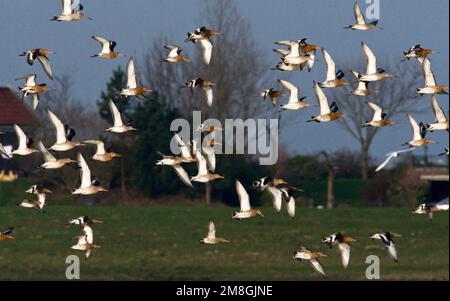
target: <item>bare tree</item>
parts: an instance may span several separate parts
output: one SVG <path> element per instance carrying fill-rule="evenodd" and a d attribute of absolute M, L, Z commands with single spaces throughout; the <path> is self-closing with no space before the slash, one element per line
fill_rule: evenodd
<path fill-rule="evenodd" d="M 350 95 L 348 90 L 340 90 L 334 89 L 331 91 L 332 99 L 338 103 L 342 110 L 349 118 L 342 119 L 340 123 L 343 129 L 349 133 L 360 145 L 362 157 L 362 168 L 361 172 L 363 180 L 367 180 L 369 175 L 370 155 L 370 148 L 375 137 L 381 128 L 367 127 L 363 127 L 364 123 L 371 120 L 373 116 L 373 112 L 364 101 L 370 100 L 377 104 L 387 113 L 389 118 L 394 118 L 399 115 L 408 112 L 414 112 L 417 108 L 417 102 L 418 98 L 415 88 L 421 86 L 423 79 L 419 64 L 414 64 L 414 62 L 404 63 L 395 63 L 391 60 L 385 60 L 386 62 L 381 64 L 388 70 L 394 74 L 396 78 L 389 78 L 378 82 L 370 83 L 370 87 L 375 90 L 375 94 L 363 98 L 358 96 Z M 348 65 L 347 70 L 363 70 L 362 66 Z"/>

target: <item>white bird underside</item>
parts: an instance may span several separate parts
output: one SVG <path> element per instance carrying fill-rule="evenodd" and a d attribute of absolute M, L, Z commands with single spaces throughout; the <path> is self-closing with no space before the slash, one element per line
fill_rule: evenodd
<path fill-rule="evenodd" d="M 345 243 L 338 243 L 338 249 L 341 255 L 341 259 L 343 267 L 346 268 L 348 267 L 350 256 L 350 248 L 349 244 Z"/>
<path fill-rule="evenodd" d="M 46 162 L 53 162 L 57 161 L 55 157 L 49 152 L 43 144 L 42 141 L 39 141 L 38 143 L 38 147 L 40 151 L 41 151 Z"/>
<path fill-rule="evenodd" d="M 420 128 L 416 121 L 412 116 L 413 115 L 408 114 L 408 121 L 413 131 L 413 141 L 421 140 L 422 138 L 422 137 L 421 133 Z"/>
<path fill-rule="evenodd" d="M 81 182 L 80 188 L 82 189 L 85 188 L 89 188 L 92 184 L 91 177 L 91 173 L 90 169 L 81 153 L 78 153 L 77 157 L 79 166 L 81 168 L 80 172 Z"/>
<path fill-rule="evenodd" d="M 93 36 L 92 38 L 98 42 L 101 46 L 102 48 L 100 54 L 109 54 L 111 52 L 110 45 L 110 41 L 102 37 L 98 36 Z"/>
<path fill-rule="evenodd" d="M 210 238 L 214 238 L 216 237 L 216 233 L 215 226 L 213 221 L 210 221 L 208 227 L 208 232 L 207 237 Z"/>
<path fill-rule="evenodd" d="M 180 164 L 174 164 L 173 167 L 175 171 L 184 184 L 186 184 L 188 187 L 193 188 L 193 185 L 187 173 L 184 169 Z"/>
<path fill-rule="evenodd" d="M 114 127 L 122 127 L 123 125 L 123 123 L 120 112 L 119 111 L 116 106 L 112 100 L 110 100 L 109 103 L 109 107 L 112 114 L 113 121 L 114 125 Z"/>
<path fill-rule="evenodd" d="M 106 152 L 104 142 L 103 142 L 99 140 L 86 140 L 85 143 L 94 144 L 96 145 L 96 155 L 102 155 L 106 154 Z"/>

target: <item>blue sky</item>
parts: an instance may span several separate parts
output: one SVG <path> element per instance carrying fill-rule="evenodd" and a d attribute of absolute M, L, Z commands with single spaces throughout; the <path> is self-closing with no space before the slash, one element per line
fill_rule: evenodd
<path fill-rule="evenodd" d="M 200 0 L 108 0 L 84 1 L 85 11 L 95 21 L 84 21 L 71 24 L 50 22 L 50 18 L 59 13 L 60 0 L 3 0 L 0 5 L 0 34 L 1 38 L 0 85 L 9 85 L 16 88 L 18 83 L 13 79 L 28 73 L 37 72 L 41 81 L 48 81 L 39 68 L 28 66 L 18 54 L 22 51 L 36 47 L 42 47 L 58 52 L 51 58 L 55 74 L 73 73 L 76 97 L 93 105 L 110 76 L 113 69 L 126 63 L 126 59 L 110 61 L 90 59 L 90 55 L 98 52 L 98 45 L 89 37 L 96 34 L 118 41 L 117 51 L 140 58 L 152 41 L 162 34 L 175 43 L 182 44 L 186 32 L 200 25 L 197 11 Z M 401 52 L 417 42 L 441 53 L 433 55 L 432 66 L 438 83 L 449 84 L 448 67 L 449 2 L 445 0 L 381 0 L 380 25 L 385 29 L 362 32 L 344 30 L 342 27 L 353 23 L 352 0 L 247 0 L 238 2 L 240 12 L 250 23 L 257 44 L 263 49 L 268 59 L 277 60 L 272 52 L 273 42 L 283 39 L 299 39 L 307 36 L 311 42 L 326 47 L 337 63 L 363 59 L 359 45 L 364 40 L 379 57 L 390 55 L 400 57 Z M 300 121 L 284 129 L 281 140 L 293 153 L 310 153 L 321 149 L 334 150 L 346 147 L 357 150 L 358 145 L 337 125 L 307 124 Z M 400 143 L 410 139 L 411 134 L 405 118 L 400 118 L 401 124 L 379 134 L 372 151 L 373 156 L 380 157 L 386 152 L 398 148 Z M 302 92 L 314 101 L 311 89 L 312 80 L 324 80 L 325 74 L 320 55 L 319 61 L 312 73 L 300 73 L 286 77 L 299 86 Z M 440 143 L 429 148 L 431 153 L 437 153 L 448 145 L 448 133 L 439 131 L 431 136 Z M 448 96 L 438 96 L 438 101 L 444 109 L 448 110 Z M 420 120 L 432 121 L 433 117 L 430 113 L 419 115 Z M 360 0 L 360 5 L 365 8 L 365 0 Z M 425 96 L 422 101 L 429 103 L 429 99 Z"/>

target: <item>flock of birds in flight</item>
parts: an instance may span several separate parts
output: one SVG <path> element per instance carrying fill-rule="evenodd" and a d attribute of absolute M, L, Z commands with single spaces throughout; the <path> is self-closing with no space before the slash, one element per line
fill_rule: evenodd
<path fill-rule="evenodd" d="M 51 111 L 47 109 L 48 116 L 55 129 L 56 141 L 49 149 L 39 140 L 38 149 L 32 149 L 33 141 L 18 125 L 13 125 L 19 141 L 17 149 L 8 154 L 0 143 L 0 152 L 10 157 L 15 155 L 26 156 L 41 152 L 45 160 L 41 168 L 47 170 L 58 169 L 68 164 L 77 163 L 80 170 L 81 185 L 72 191 L 72 195 L 90 195 L 107 191 L 91 173 L 89 166 L 81 153 L 77 153 L 77 161 L 67 157 L 55 158 L 54 153 L 65 152 L 87 144 L 96 145 L 96 152 L 90 159 L 104 162 L 108 162 L 121 155 L 106 150 L 104 142 L 97 140 L 87 140 L 82 143 L 74 140 L 75 130 L 66 125 Z M 320 108 L 320 113 L 311 117 L 310 122 L 331 122 L 347 116 L 340 112 L 336 102 L 329 103 L 323 89 L 329 89 L 350 86 L 349 82 L 345 81 L 343 71 L 338 70 L 332 57 L 325 48 L 307 43 L 305 39 L 297 41 L 280 41 L 275 44 L 287 46 L 287 49 L 274 49 L 281 57 L 281 61 L 273 70 L 292 71 L 307 69 L 311 71 L 315 63 L 317 50 L 321 50 L 326 66 L 326 79 L 321 83 L 313 82 L 314 93 Z M 425 87 L 416 89 L 419 95 L 431 95 L 431 102 L 437 122 L 427 124 L 419 123 L 408 113 L 408 120 L 413 132 L 413 137 L 407 144 L 409 149 L 391 152 L 377 170 L 382 170 L 391 159 L 433 142 L 424 136 L 429 132 L 444 130 L 449 130 L 449 122 L 439 105 L 435 94 L 447 94 L 447 86 L 436 84 L 428 56 L 434 52 L 417 45 L 402 53 L 406 60 L 415 59 L 421 64 L 425 81 Z M 213 146 L 217 143 L 213 139 L 198 147 L 196 141 L 184 142 L 179 135 L 174 134 L 180 150 L 180 156 L 171 156 L 160 154 L 163 158 L 157 161 L 156 165 L 172 167 L 184 184 L 194 189 L 192 182 L 207 183 L 224 177 L 215 172 L 216 160 Z M 294 194 L 302 190 L 296 187 L 291 186 L 283 180 L 270 177 L 265 177 L 252 183 L 252 188 L 262 191 L 268 191 L 272 198 L 275 210 L 279 213 L 284 202 L 290 218 L 295 216 L 295 201 Z M 365 73 L 352 72 L 358 83 L 352 94 L 363 97 L 374 94 L 376 91 L 368 87 L 370 83 L 393 77 L 391 73 L 377 66 L 377 58 L 366 43 L 362 42 L 361 47 L 366 59 L 367 67 Z M 85 216 L 71 220 L 70 224 L 79 226 L 83 232 L 72 249 L 85 251 L 85 258 L 89 257 L 92 250 L 100 246 L 94 244 L 92 225 L 103 222 Z M 204 64 L 209 65 L 213 51 L 212 37 L 222 35 L 218 31 L 204 27 L 188 33 L 185 41 L 200 45 L 203 55 Z M 154 90 L 139 85 L 133 58 L 128 59 L 126 70 L 127 85 L 119 94 L 128 97 L 132 96 L 142 100 L 150 100 L 147 94 Z M 251 208 L 249 195 L 240 181 L 236 178 L 235 185 L 240 204 L 240 210 L 232 214 L 232 218 L 239 220 L 265 215 L 259 210 Z M 288 81 L 279 79 L 278 83 L 289 92 L 289 102 L 280 106 L 285 110 L 301 110 L 312 106 L 300 93 L 298 87 Z M 350 244 L 356 240 L 339 232 L 323 238 L 322 242 L 332 247 L 336 246 L 340 252 L 343 266 L 348 267 L 350 256 Z M 50 90 L 46 84 L 37 84 L 35 73 L 20 78 L 25 80 L 25 85 L 18 88 L 24 97 L 33 96 L 32 106 L 35 110 L 39 103 L 39 95 Z M 29 65 L 33 65 L 36 60 L 41 64 L 46 75 L 53 80 L 53 74 L 48 56 L 56 53 L 39 47 L 22 53 Z M 57 21 L 75 21 L 90 18 L 84 14 L 82 4 L 74 7 L 72 0 L 62 0 L 62 14 L 51 19 Z M 25 193 L 36 194 L 36 200 L 24 200 L 17 205 L 26 208 L 34 208 L 42 211 L 45 205 L 46 195 L 52 191 L 37 184 L 29 188 Z M 126 56 L 114 50 L 117 42 L 97 36 L 91 37 L 101 45 L 101 52 L 91 57 L 113 59 Z M 124 123 L 114 102 L 110 99 L 109 106 L 115 124 L 105 131 L 113 133 L 124 133 L 137 130 L 129 123 Z M 316 271 L 325 275 L 318 258 L 327 256 L 321 252 L 312 251 L 302 246 L 294 255 L 295 259 L 309 261 Z M 213 82 L 198 77 L 181 86 L 191 89 L 197 88 L 204 91 L 207 105 L 213 106 Z M 393 124 L 381 107 L 372 101 L 366 104 L 374 111 L 373 119 L 362 126 L 373 127 L 384 127 Z M 367 22 L 356 1 L 353 8 L 356 23 L 345 28 L 362 31 L 376 29 L 378 21 Z M 380 240 L 386 248 L 390 257 L 397 261 L 397 255 L 393 238 L 402 236 L 391 232 L 383 232 L 370 235 L 372 239 Z M 176 63 L 190 63 L 190 59 L 181 55 L 182 49 L 175 45 L 167 45 L 168 55 L 161 62 Z M 216 236 L 215 224 L 210 220 L 207 236 L 199 241 L 206 244 L 227 243 L 231 241 Z M 433 212 L 449 209 L 447 204 L 421 204 L 414 212 L 420 214 L 429 214 L 431 219 Z M 284 93 L 271 88 L 260 93 L 262 97 L 270 99 L 275 106 Z M 181 165 L 197 162 L 198 175 L 190 177 Z M 222 129 L 205 124 L 201 124 L 197 131 L 204 133 L 220 132 Z M 14 238 L 12 226 L 0 232 L 0 240 L 4 240 Z M 443 154 L 449 155 L 448 147 Z"/>

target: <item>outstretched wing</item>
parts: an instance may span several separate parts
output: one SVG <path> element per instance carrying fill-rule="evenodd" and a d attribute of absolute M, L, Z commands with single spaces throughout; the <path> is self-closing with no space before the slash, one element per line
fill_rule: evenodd
<path fill-rule="evenodd" d="M 323 91 L 322 90 L 315 81 L 313 83 L 314 93 L 318 101 L 320 108 L 320 113 L 321 115 L 325 115 L 330 113 L 330 109 L 327 98 Z"/>
<path fill-rule="evenodd" d="M 329 81 L 335 80 L 336 78 L 336 68 L 334 60 L 332 58 L 326 49 L 322 48 L 321 48 L 324 58 L 326 66 L 327 72 L 326 80 Z"/>
<path fill-rule="evenodd" d="M 41 65 L 46 75 L 52 80 L 55 78 L 53 78 L 52 69 L 50 63 L 47 57 L 43 56 L 38 56 L 37 58 Z"/>
<path fill-rule="evenodd" d="M 203 60 L 206 65 L 209 65 L 211 59 L 213 46 L 210 40 L 208 39 L 199 39 L 200 43 L 203 53 Z"/>
<path fill-rule="evenodd" d="M 353 7 L 354 16 L 357 24 L 359 25 L 363 25 L 366 24 L 365 18 L 361 12 L 360 6 L 359 5 L 356 1 Z"/>
<path fill-rule="evenodd" d="M 241 211 L 247 211 L 251 209 L 250 204 L 249 196 L 247 192 L 239 180 L 236 180 L 235 186 L 236 184 L 236 189 L 239 199 L 240 203 L 240 207 Z"/>
<path fill-rule="evenodd" d="M 369 47 L 363 42 L 361 42 L 361 47 L 363 51 L 366 58 L 367 65 L 367 69 L 366 74 L 368 75 L 375 74 L 377 73 L 376 62 L 376 57 Z"/>

